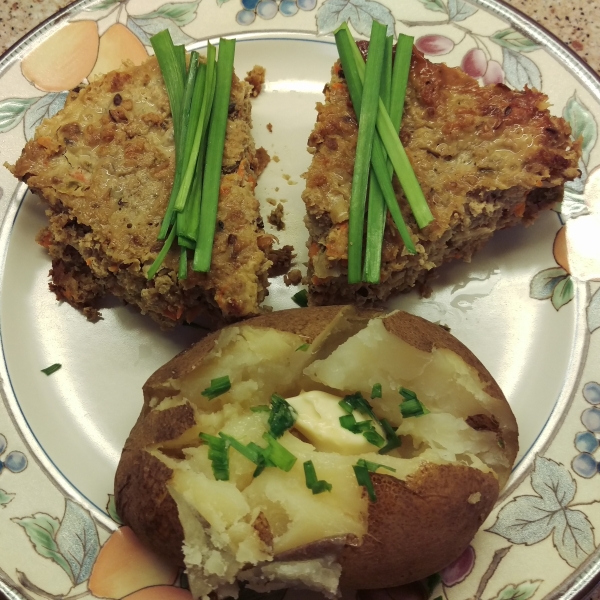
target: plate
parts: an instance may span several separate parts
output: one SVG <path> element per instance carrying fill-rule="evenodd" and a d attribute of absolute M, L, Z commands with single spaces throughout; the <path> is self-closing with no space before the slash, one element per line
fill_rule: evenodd
<path fill-rule="evenodd" d="M 600 118 L 600 83 L 597 76 L 551 35 L 514 10 L 492 0 L 232 0 L 173 1 L 155 0 L 82 0 L 52 18 L 10 50 L 0 61 L 0 133 L 4 160 L 13 163 L 41 120 L 61 109 L 67 90 L 98 73 L 118 66 L 123 58 L 141 62 L 149 50 L 149 36 L 168 26 L 176 42 L 200 49 L 224 35 L 237 37 L 236 70 L 240 74 L 261 63 L 267 70 L 267 84 L 253 104 L 254 137 L 274 158 L 256 187 L 264 216 L 271 210 L 268 198 L 284 202 L 287 227 L 278 237 L 298 250 L 298 264 L 306 259 L 301 176 L 311 160 L 305 146 L 336 52 L 330 33 L 347 18 L 358 37 L 369 33 L 372 18 L 386 23 L 393 32 L 411 34 L 430 59 L 463 66 L 485 81 L 541 88 L 550 98 L 554 114 L 562 114 L 583 139 L 582 177 L 568 185 L 561 207 L 543 214 L 533 227 L 499 232 L 470 264 L 456 263 L 441 268 L 428 299 L 409 293 L 389 303 L 445 325 L 480 358 L 502 387 L 516 414 L 521 433 L 521 452 L 507 489 L 470 547 L 457 562 L 443 571 L 432 596 L 449 600 L 581 598 L 591 589 L 600 570 L 600 495 L 598 491 L 600 418 L 600 145 L 597 141 Z M 2 407 L 0 413 L 0 526 L 4 537 L 0 554 L 0 587 L 9 598 L 189 598 L 182 575 L 155 562 L 119 524 L 113 505 L 112 482 L 120 451 L 141 407 L 141 385 L 152 372 L 199 336 L 192 327 L 166 333 L 128 307 L 113 302 L 103 309 L 103 320 L 94 325 L 48 291 L 49 257 L 33 241 L 45 218 L 42 204 L 4 169 L 0 171 L 2 225 L 0 231 L 0 310 Z M 276 278 L 267 301 L 275 310 L 292 306 L 293 291 Z M 424 597 L 422 585 L 394 591 L 397 599 Z M 40 370 L 56 362 L 63 366 L 49 377 Z"/>

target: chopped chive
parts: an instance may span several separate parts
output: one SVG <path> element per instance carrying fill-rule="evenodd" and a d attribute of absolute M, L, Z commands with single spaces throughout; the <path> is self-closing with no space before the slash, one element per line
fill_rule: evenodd
<path fill-rule="evenodd" d="M 231 388 L 231 384 L 229 376 L 223 376 L 211 380 L 211 385 L 203 391 L 200 394 L 208 398 L 208 400 L 212 400 L 221 395 L 227 392 Z"/>
<path fill-rule="evenodd" d="M 399 406 L 403 417 L 404 418 L 417 417 L 429 414 L 430 411 L 415 397 L 404 400 Z"/>
<path fill-rule="evenodd" d="M 353 468 L 358 484 L 365 487 L 371 501 L 376 503 L 377 499 L 375 492 L 370 476 L 368 468 L 357 464 L 353 466 Z"/>
<path fill-rule="evenodd" d="M 263 433 L 263 439 L 268 442 L 268 447 L 262 452 L 267 462 L 267 466 L 271 464 L 284 471 L 289 472 L 292 468 L 297 460 L 297 458 L 282 445 L 271 435 L 268 433 Z"/>
<path fill-rule="evenodd" d="M 201 433 L 199 437 L 207 443 L 209 448 L 208 457 L 211 461 L 212 465 L 213 474 L 216 480 L 220 480 L 225 481 L 229 480 L 229 462 L 228 453 L 229 443 L 220 437 L 210 435 L 210 434 Z"/>
<path fill-rule="evenodd" d="M 202 198 L 199 229 L 193 265 L 194 270 L 205 272 L 209 271 L 211 263 L 220 187 L 222 163 L 233 71 L 233 66 L 235 50 L 235 40 L 220 39 L 219 54 L 216 71 L 216 84 L 212 115 L 208 132 L 206 164 L 202 192 Z"/>
<path fill-rule="evenodd" d="M 60 369 L 61 369 L 62 365 L 59 363 L 52 364 L 52 365 L 41 370 L 41 372 L 45 373 L 48 376 L 54 373 Z"/>
<path fill-rule="evenodd" d="M 255 413 L 264 412 L 270 412 L 271 408 L 267 405 L 257 405 L 251 407 L 250 410 Z"/>
<path fill-rule="evenodd" d="M 353 414 L 349 414 L 339 417 L 340 425 L 341 427 L 350 431 L 357 434 L 369 431 L 374 431 L 373 421 L 367 420 L 357 422 Z"/>
<path fill-rule="evenodd" d="M 378 454 L 387 454 L 392 450 L 401 446 L 401 439 L 397 435 L 394 429 L 391 425 L 386 419 L 382 419 L 380 423 L 384 431 L 386 438 L 386 445 L 379 449 Z"/>
<path fill-rule="evenodd" d="M 297 416 L 296 412 L 286 400 L 277 394 L 273 394 L 271 398 L 271 409 L 268 421 L 271 435 L 275 438 L 281 437 L 285 431 L 291 428 L 295 423 Z"/>
<path fill-rule="evenodd" d="M 385 445 L 386 441 L 378 432 L 372 429 L 362 432 L 363 437 L 371 444 L 379 448 L 383 447 Z"/>
<path fill-rule="evenodd" d="M 264 459 L 262 455 L 262 449 L 256 445 L 252 446 L 243 444 L 233 437 L 220 431 L 219 435 L 222 439 L 229 443 L 229 445 L 249 460 L 258 466 L 264 463 Z"/>
<path fill-rule="evenodd" d="M 403 387 L 399 387 L 399 393 L 407 400 L 412 399 L 416 399 L 417 397 L 416 393 L 413 391 Z"/>
<path fill-rule="evenodd" d="M 367 230 L 364 269 L 364 280 L 369 283 L 379 283 L 381 274 L 381 259 L 387 211 L 382 190 L 372 169 L 369 176 L 369 190 L 367 214 Z M 380 95 L 386 109 L 390 109 L 392 79 L 392 62 L 393 36 L 388 36 L 385 41 L 385 45 L 381 81 Z M 386 165 L 391 176 L 391 164 L 388 159 Z"/>
<path fill-rule="evenodd" d="M 300 351 L 305 352 L 309 350 L 310 346 L 310 344 L 306 343 L 301 345 L 297 348 L 296 347 L 296 352 Z"/>
<path fill-rule="evenodd" d="M 381 76 L 381 65 L 383 60 L 387 27 L 373 19 L 372 24 L 370 42 L 362 93 L 355 161 L 352 182 L 349 215 L 348 246 L 348 280 L 350 284 L 361 283 L 362 277 L 363 238 L 365 216 L 366 196 L 369 178 L 369 168 L 373 145 L 373 141 L 377 119 Z"/>
<path fill-rule="evenodd" d="M 359 459 L 356 465 L 366 467 L 369 472 L 376 472 L 380 468 L 388 470 L 392 472 L 396 472 L 396 469 L 393 468 L 386 465 L 381 464 L 365 460 L 366 459 Z"/>
<path fill-rule="evenodd" d="M 324 480 L 318 480 L 313 462 L 310 460 L 303 463 L 306 485 L 311 490 L 313 494 L 318 494 L 327 491 L 331 491 L 333 485 Z"/>
<path fill-rule="evenodd" d="M 346 413 L 350 414 L 355 410 L 361 413 L 369 416 L 373 419 L 378 422 L 378 420 L 373 411 L 371 406 L 368 401 L 364 398 L 360 392 L 356 392 L 355 394 L 345 396 L 338 404 Z"/>
<path fill-rule="evenodd" d="M 382 385 L 379 383 L 375 383 L 372 388 L 371 395 L 371 399 L 382 398 Z"/>
<path fill-rule="evenodd" d="M 291 297 L 292 301 L 296 304 L 301 307 L 308 307 L 308 294 L 306 288 L 298 292 Z"/>

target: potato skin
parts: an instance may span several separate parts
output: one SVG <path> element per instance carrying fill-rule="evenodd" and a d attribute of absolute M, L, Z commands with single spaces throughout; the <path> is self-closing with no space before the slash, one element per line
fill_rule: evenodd
<path fill-rule="evenodd" d="M 178 509 L 166 486 L 172 475 L 172 470 L 144 449 L 149 446 L 177 438 L 194 425 L 195 419 L 193 409 L 188 405 L 182 405 L 160 412 L 142 412 L 127 440 L 115 476 L 115 499 L 117 513 L 125 525 L 129 525 L 143 543 L 156 553 L 176 565 L 184 567 L 182 548 L 184 536 L 182 527 L 178 517 Z"/>
<path fill-rule="evenodd" d="M 372 477 L 378 501 L 369 505 L 367 534 L 359 545 L 350 539 L 340 550 L 340 559 L 343 569 L 341 584 L 356 589 L 392 587 L 417 580 L 439 570 L 461 554 L 491 510 L 499 495 L 499 483 L 494 475 L 464 466 L 426 463 L 404 482 L 389 475 L 375 473 Z M 152 375 L 143 387 L 145 405 L 126 443 L 115 478 L 115 494 L 117 510 L 123 522 L 131 527 L 145 544 L 174 564 L 183 566 L 183 534 L 176 505 L 165 487 L 173 472 L 144 449 L 149 446 L 177 438 L 195 423 L 191 406 L 179 406 L 162 411 L 151 411 L 150 400 L 178 394 L 176 381 L 196 369 L 213 347 L 219 334 L 217 330 L 174 358 Z M 473 354 L 444 329 L 425 320 L 402 312 L 395 312 L 383 319 L 386 330 L 419 350 L 431 352 L 433 348 L 446 348 L 457 354 L 478 373 L 482 386 L 492 396 L 506 402 L 501 391 L 489 373 Z M 368 321 L 380 312 L 330 306 L 275 312 L 233 326 L 266 327 L 302 335 L 310 343 L 340 318 Z M 504 434 L 507 457 L 513 462 L 517 452 L 516 422 L 508 422 L 509 435 Z M 308 556 L 316 557 L 327 544 L 315 542 L 304 549 Z M 479 502 L 469 502 L 469 497 L 479 491 Z"/>
<path fill-rule="evenodd" d="M 368 520 L 368 534 L 364 536 L 361 546 L 346 546 L 341 557 L 342 570 L 341 584 L 354 589 L 367 589 L 393 587 L 421 579 L 439 570 L 461 555 L 493 507 L 500 491 L 495 476 L 464 466 L 426 463 L 404 482 L 392 476 L 376 473 L 371 476 L 378 502 L 369 505 Z M 468 503 L 468 497 L 477 492 L 481 492 L 481 499 L 475 504 Z"/>

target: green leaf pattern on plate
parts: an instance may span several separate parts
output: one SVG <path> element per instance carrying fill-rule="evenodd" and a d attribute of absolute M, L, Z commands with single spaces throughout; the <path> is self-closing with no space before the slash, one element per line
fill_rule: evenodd
<path fill-rule="evenodd" d="M 55 537 L 58 549 L 71 568 L 73 584 L 78 585 L 89 578 L 95 560 L 99 552 L 100 544 L 95 524 L 89 512 L 71 500 L 67 498 L 65 513 Z"/>
<path fill-rule="evenodd" d="M 358 33 L 366 36 L 370 34 L 371 26 L 373 19 L 388 26 L 388 35 L 395 35 L 395 20 L 390 10 L 382 4 L 374 0 L 325 0 L 317 13 L 317 28 L 320 35 L 330 33 L 336 30 L 343 22 L 348 21 Z"/>
<path fill-rule="evenodd" d="M 74 580 L 73 573 L 70 566 L 61 553 L 56 542 L 55 537 L 60 525 L 60 521 L 45 513 L 37 513 L 30 517 L 18 518 L 11 519 L 16 523 L 22 527 L 36 550 L 42 557 L 51 559 L 61 567 L 67 574 L 72 581 Z"/>
<path fill-rule="evenodd" d="M 196 13 L 200 0 L 190 2 L 168 3 L 161 6 L 154 11 L 142 15 L 138 15 L 132 18 L 139 19 L 152 19 L 157 17 L 169 19 L 178 26 L 181 27 L 188 25 L 196 18 Z"/>
<path fill-rule="evenodd" d="M 4 133 L 11 130 L 13 128 L 22 120 L 26 112 L 39 99 L 34 97 L 35 98 L 9 98 L 0 102 L 0 133 Z"/>
<path fill-rule="evenodd" d="M 538 580 L 536 581 L 526 581 L 516 585 L 509 585 L 503 588 L 500 592 L 493 600 L 529 600 L 536 592 L 542 582 Z"/>
<path fill-rule="evenodd" d="M 448 15 L 451 21 L 463 21 L 477 12 L 477 8 L 474 6 L 463 0 L 448 0 Z"/>
<path fill-rule="evenodd" d="M 593 528 L 587 517 L 583 512 L 569 508 L 577 489 L 576 483 L 566 467 L 548 458 L 537 456 L 530 479 L 532 487 L 538 495 L 525 495 L 516 497 L 501 508 L 494 524 L 488 531 L 503 537 L 514 544 L 532 545 L 552 536 L 554 546 L 562 559 L 572 567 L 578 567 L 595 549 Z"/>
<path fill-rule="evenodd" d="M 552 303 L 555 309 L 558 310 L 573 299 L 574 295 L 574 287 L 572 278 L 569 276 L 559 281 L 555 287 L 552 294 Z"/>
<path fill-rule="evenodd" d="M 516 52 L 531 52 L 540 49 L 541 46 L 528 38 L 521 33 L 512 28 L 508 28 L 497 32 L 496 32 L 490 36 L 491 41 L 492 41 L 499 45 L 507 48 Z"/>
<path fill-rule="evenodd" d="M 447 13 L 446 5 L 441 0 L 419 0 L 428 10 Z"/>
<path fill-rule="evenodd" d="M 3 508 L 12 501 L 15 496 L 15 494 L 11 493 L 9 493 L 1 489 L 0 490 L 0 506 Z"/>
<path fill-rule="evenodd" d="M 503 47 L 503 67 L 507 82 L 516 89 L 521 90 L 528 86 L 541 90 L 542 86 L 542 78 L 538 67 L 531 59 L 507 47 Z"/>

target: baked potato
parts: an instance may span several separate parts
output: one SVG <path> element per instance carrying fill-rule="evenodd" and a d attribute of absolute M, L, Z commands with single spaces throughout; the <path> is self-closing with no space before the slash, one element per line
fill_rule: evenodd
<path fill-rule="evenodd" d="M 334 306 L 276 312 L 233 325 L 209 335 L 159 369 L 143 386 L 144 408 L 125 445 L 114 483 L 118 514 L 149 547 L 173 563 L 185 565 L 194 598 L 235 596 L 240 582 L 259 591 L 288 587 L 305 587 L 334 597 L 342 586 L 358 589 L 391 587 L 414 581 L 436 572 L 461 554 L 492 508 L 509 475 L 518 450 L 517 424 L 508 403 L 488 371 L 467 348 L 441 327 L 403 312 L 384 313 Z"/>

